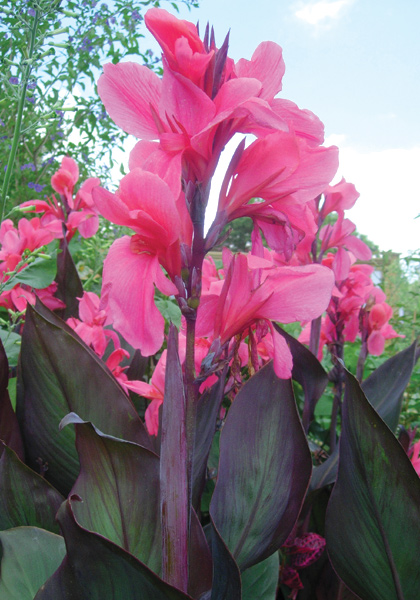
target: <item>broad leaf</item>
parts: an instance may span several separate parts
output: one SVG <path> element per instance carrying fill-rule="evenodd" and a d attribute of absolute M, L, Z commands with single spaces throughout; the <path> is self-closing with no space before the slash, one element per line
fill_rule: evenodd
<path fill-rule="evenodd" d="M 5 352 L 7 356 L 10 367 L 15 367 L 17 366 L 21 343 L 21 336 L 13 331 L 7 331 L 0 328 L 0 339 L 4 348 Z"/>
<path fill-rule="evenodd" d="M 416 358 L 416 342 L 409 347 L 389 359 L 374 371 L 362 384 L 362 389 L 371 404 L 393 432 L 397 427 L 401 406 L 402 395 L 409 382 Z M 338 446 L 326 461 L 313 469 L 310 487 L 311 491 L 335 482 L 337 472 L 339 455 Z"/>
<path fill-rule="evenodd" d="M 310 424 L 314 417 L 314 411 L 317 402 L 322 395 L 328 382 L 328 376 L 321 364 L 310 350 L 276 324 L 274 324 L 275 329 L 285 338 L 293 357 L 293 363 L 292 378 L 298 382 L 303 388 L 305 400 L 302 419 L 305 430 L 307 432 Z"/>
<path fill-rule="evenodd" d="M 216 421 L 223 398 L 225 379 L 223 375 L 216 384 L 202 394 L 198 401 L 197 407 L 193 471 L 193 505 L 197 510 L 200 506 L 200 500 L 204 488 L 207 463 L 216 428 Z"/>
<path fill-rule="evenodd" d="M 270 557 L 248 569 L 241 575 L 242 583 L 242 600 L 276 600 L 276 595 L 279 576 L 279 556 L 277 552 L 270 556 Z"/>
<path fill-rule="evenodd" d="M 29 464 L 35 469 L 39 458 L 48 464 L 47 478 L 61 491 L 66 494 L 76 479 L 79 469 L 79 462 L 74 444 L 75 438 L 74 430 L 68 427 L 60 433 L 58 426 L 62 418 L 70 412 L 75 412 L 84 420 L 94 422 L 99 429 L 110 435 L 138 443 L 146 447 L 150 446 L 149 437 L 131 402 L 102 361 L 55 316 L 44 307 L 36 310 L 28 305 L 22 340 L 21 366 L 19 373 L 17 400 L 17 412 L 24 438 Z"/>
<path fill-rule="evenodd" d="M 160 467 L 160 503 L 162 522 L 162 543 L 163 575 L 165 579 L 180 589 L 187 590 L 188 578 L 188 545 L 191 501 L 189 493 L 188 460 L 193 448 L 188 447 L 187 438 L 186 413 L 187 411 L 182 372 L 177 348 L 178 336 L 176 328 L 171 324 L 169 332 L 165 380 L 164 400 L 162 411 L 162 421 Z M 192 437 L 189 444 L 193 443 Z"/>
<path fill-rule="evenodd" d="M 246 383 L 236 397 L 229 411 L 220 439 L 220 457 L 217 482 L 210 506 L 210 512 L 218 530 L 241 570 L 245 569 L 267 558 L 281 546 L 291 531 L 299 513 L 307 489 L 312 467 L 310 454 L 296 407 L 290 380 L 281 380 L 275 374 L 270 362 Z"/>
<path fill-rule="evenodd" d="M 75 423 L 76 432 L 76 445 L 80 461 L 80 473 L 70 493 L 80 496 L 84 502 L 74 504 L 74 514 L 79 524 L 85 528 L 102 535 L 132 554 L 158 574 L 161 570 L 161 546 L 159 500 L 159 458 L 152 452 L 136 444 L 104 435 L 90 424 L 81 422 L 76 415 L 69 414 L 64 420 L 63 424 Z"/>
<path fill-rule="evenodd" d="M 149 598 L 155 600 L 191 600 L 191 597 L 165 583 L 147 567 L 130 554 L 108 540 L 97 534 L 82 528 L 75 519 L 72 506 L 79 501 L 73 496 L 63 504 L 58 514 L 58 519 L 66 542 L 67 554 L 59 568 L 42 587 L 33 600 L 69 600 L 89 598 L 91 600 L 125 600 L 133 598 Z"/>
<path fill-rule="evenodd" d="M 211 529 L 210 533 L 211 537 L 213 564 L 213 584 L 211 592 L 211 600 L 242 600 L 241 589 L 241 578 L 239 568 L 225 544 L 213 522 L 211 522 Z"/>
<path fill-rule="evenodd" d="M 11 404 L 8 391 L 9 375 L 9 367 L 7 357 L 4 348 L 0 342 L 0 439 L 17 453 L 20 458 L 24 459 L 23 443 L 16 415 Z M 0 444 L 0 457 L 2 452 L 2 447 Z"/>
<path fill-rule="evenodd" d="M 26 525 L 39 527 L 59 534 L 58 524 L 55 519 L 56 513 L 64 499 L 47 481 L 24 464 L 10 448 L 5 445 L 0 460 L 0 487 L 2 491 L 0 495 L 0 529 L 6 529 Z M 4 446 L 1 441 L 0 446 Z"/>
<path fill-rule="evenodd" d="M 76 444 L 79 455 L 81 467 L 80 473 L 71 491 L 71 495 L 78 495 L 84 501 L 73 505 L 73 511 L 78 523 L 85 528 L 100 534 L 133 555 L 157 574 L 161 576 L 162 548 L 160 513 L 159 472 L 159 458 L 152 452 L 136 444 L 105 435 L 89 423 L 83 423 L 75 414 L 68 414 L 63 421 L 62 425 L 74 424 L 76 429 Z M 194 512 L 192 516 L 192 534 L 190 552 L 190 574 L 189 589 L 192 596 L 197 597 L 211 587 L 211 556 L 201 526 Z"/>
<path fill-rule="evenodd" d="M 25 284 L 35 289 L 43 289 L 49 286 L 54 280 L 57 270 L 57 264 L 56 260 L 57 254 L 57 250 L 52 250 L 49 254 L 49 258 L 42 257 L 38 257 L 31 263 L 20 271 L 13 277 L 9 281 L 4 284 L 3 291 L 12 289 L 16 284 Z"/>
<path fill-rule="evenodd" d="M 326 520 L 326 533 L 327 547 L 333 567 L 347 586 L 364 600 L 405 600 L 417 598 L 420 585 L 420 559 L 419 555 L 420 523 L 420 480 L 400 444 L 369 403 L 354 377 L 346 373 L 346 392 L 344 401 L 339 466 L 337 480 L 328 505 Z"/>
<path fill-rule="evenodd" d="M 336 447 L 330 456 L 320 465 L 314 467 L 313 470 L 309 489 L 312 491 L 334 483 L 336 479 L 338 465 L 339 449 L 337 445 Z"/>
<path fill-rule="evenodd" d="M 70 317 L 74 317 L 78 318 L 79 314 L 79 303 L 78 298 L 83 297 L 83 287 L 73 260 L 65 236 L 60 242 L 60 252 L 57 258 L 57 274 L 55 280 L 57 283 L 57 289 L 56 296 L 64 302 L 66 306 L 59 314 L 61 318 L 66 319 Z"/>
<path fill-rule="evenodd" d="M 0 568 L 0 600 L 32 600 L 40 587 L 54 572 L 59 566 L 65 555 L 65 548 L 64 539 L 60 536 L 36 527 L 20 527 L 0 532 L 1 563 Z"/>
<path fill-rule="evenodd" d="M 401 409 L 402 397 L 404 391 L 409 382 L 416 359 L 416 341 L 412 345 L 390 358 L 377 368 L 362 384 L 362 388 L 367 398 L 375 409 L 392 431 L 396 430 Z"/>

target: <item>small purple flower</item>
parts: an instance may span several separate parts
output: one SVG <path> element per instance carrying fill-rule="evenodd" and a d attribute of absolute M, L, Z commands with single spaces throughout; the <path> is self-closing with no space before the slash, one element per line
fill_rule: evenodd
<path fill-rule="evenodd" d="M 31 90 L 35 89 L 37 85 L 35 80 L 27 84 L 27 89 Z"/>
<path fill-rule="evenodd" d="M 5 126 L 5 125 L 4 121 L 0 118 L 0 126 Z"/>
<path fill-rule="evenodd" d="M 26 97 L 26 100 L 32 104 L 35 104 L 36 100 L 36 98 L 34 97 Z"/>
<path fill-rule="evenodd" d="M 39 184 L 33 182 L 29 182 L 28 185 L 29 188 L 34 189 L 35 192 L 39 193 L 47 186 Z"/>
<path fill-rule="evenodd" d="M 32 17 L 35 17 L 36 13 L 35 9 L 31 8 L 28 11 L 28 15 Z"/>
<path fill-rule="evenodd" d="M 18 77 L 10 77 L 9 79 L 9 83 L 13 85 L 19 85 L 19 81 Z"/>
<path fill-rule="evenodd" d="M 141 14 L 136 10 L 134 10 L 131 15 L 131 18 L 135 20 L 141 20 L 142 18 Z"/>

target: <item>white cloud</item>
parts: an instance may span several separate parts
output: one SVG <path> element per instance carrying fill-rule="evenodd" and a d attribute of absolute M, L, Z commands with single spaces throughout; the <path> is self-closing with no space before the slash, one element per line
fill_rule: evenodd
<path fill-rule="evenodd" d="M 342 176 L 348 181 L 354 183 L 361 196 L 356 204 L 349 212 L 348 216 L 356 225 L 359 232 L 366 235 L 383 250 L 392 250 L 403 255 L 420 248 L 420 219 L 414 219 L 420 212 L 420 186 L 417 175 L 420 163 L 420 146 L 409 148 L 389 149 L 378 151 L 363 151 L 346 145 L 344 136 L 328 136 L 325 145 L 336 144 L 340 147 L 340 167 L 334 183 L 338 182 Z"/>
<path fill-rule="evenodd" d="M 295 12 L 295 16 L 311 25 L 318 25 L 327 19 L 336 19 L 341 17 L 344 8 L 352 3 L 354 0 L 335 0 L 331 1 L 325 0 L 321 0 L 314 3 L 313 2 L 304 6 Z"/>

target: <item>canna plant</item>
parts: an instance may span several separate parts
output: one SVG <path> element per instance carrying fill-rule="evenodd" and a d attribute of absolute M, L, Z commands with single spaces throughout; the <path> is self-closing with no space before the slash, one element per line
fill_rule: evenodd
<path fill-rule="evenodd" d="M 44 287 L 22 277 L 32 266 L 25 263 L 24 242 L 11 222 L 2 225 L 3 284 L 13 286 L 17 300 L 27 297 L 17 374 L 16 411 L 8 394 L 9 367 L 5 351 L 0 351 L 0 598 L 37 600 L 103 598 L 224 600 L 294 598 L 415 600 L 419 585 L 420 481 L 396 432 L 402 396 L 417 358 L 415 343 L 380 367 L 361 384 L 344 367 L 339 348 L 360 314 L 362 344 L 361 371 L 368 352 L 379 354 L 384 339 L 392 335 L 385 298 L 356 276 L 355 258 L 369 259 L 367 248 L 355 238 L 343 212 L 356 199 L 350 187 L 328 188 L 337 168 L 337 149 L 323 147 L 323 126 L 316 116 L 279 97 L 284 69 L 281 48 L 270 42 L 261 43 L 250 60 L 235 62 L 228 57 L 228 39 L 218 48 L 209 27 L 201 40 L 197 27 L 160 9 L 150 9 L 144 19 L 163 50 L 163 78 L 137 63 L 107 64 L 98 82 L 99 95 L 115 124 L 140 139 L 130 156 L 130 169 L 114 194 L 89 179 L 73 198 L 78 166 L 67 156 L 51 182 L 57 196 L 51 202 L 36 200 L 23 208 L 37 212 L 32 227 L 60 245 L 54 291 L 62 304 L 47 306 L 32 290 Z M 101 297 L 83 290 L 67 244 L 77 230 L 86 238 L 98 228 L 98 214 L 127 231 L 113 242 L 104 264 Z M 220 240 L 226 224 L 245 215 L 253 220 L 252 250 L 248 255 L 223 251 L 223 268 L 208 255 Z M 231 159 L 220 191 L 217 214 L 208 231 L 203 227 L 212 178 L 225 144 L 237 133 L 256 137 L 246 149 L 242 141 Z M 334 383 L 333 413 L 329 432 L 314 420 L 316 405 L 330 380 Z M 156 289 L 178 307 L 181 327 L 168 326 L 158 307 Z M 312 322 L 308 348 L 275 323 Z M 324 343 L 332 352 L 335 366 L 329 374 L 315 356 Z M 324 224 L 325 216 L 335 210 L 339 216 L 336 225 Z M 302 385 L 296 399 L 292 379 Z M 19 260 L 11 259 L 14 239 Z"/>

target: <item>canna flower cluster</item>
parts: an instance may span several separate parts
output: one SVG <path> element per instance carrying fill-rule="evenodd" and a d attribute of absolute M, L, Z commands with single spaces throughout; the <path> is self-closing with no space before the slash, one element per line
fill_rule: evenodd
<path fill-rule="evenodd" d="M 74 198 L 74 188 L 79 179 L 79 169 L 76 161 L 69 157 L 63 157 L 60 168 L 51 177 L 51 186 L 59 196 L 58 201 L 54 194 L 46 200 L 33 200 L 25 202 L 19 205 L 28 212 L 34 212 L 42 215 L 40 219 L 41 226 L 52 233 L 55 238 L 60 239 L 65 237 L 69 242 L 77 231 L 83 238 L 89 238 L 96 234 L 99 224 L 98 213 L 92 198 L 92 189 L 100 184 L 100 180 L 96 178 L 89 178 L 80 186 Z"/>
<path fill-rule="evenodd" d="M 22 203 L 19 207 L 26 213 L 33 212 L 40 215 L 29 220 L 25 217 L 20 219 L 16 228 L 11 218 L 3 221 L 0 228 L 0 262 L 1 284 L 6 284 L 15 271 L 25 269 L 28 265 L 26 256 L 58 239 L 65 238 L 68 242 L 78 232 L 83 238 L 92 237 L 97 231 L 99 222 L 98 213 L 92 198 L 92 189 L 101 182 L 96 178 L 89 178 L 81 185 L 75 195 L 75 187 L 79 178 L 79 170 L 76 162 L 71 157 L 64 157 L 60 167 L 51 177 L 51 186 L 59 195 L 58 200 L 54 194 L 51 199 L 43 200 L 37 199 Z M 17 283 L 15 286 L 2 292 L 0 296 L 0 306 L 21 312 L 25 310 L 27 302 L 34 305 L 36 299 L 34 291 L 29 285 Z M 56 297 L 57 285 L 54 281 L 46 288 L 36 290 L 37 296 L 52 310 L 63 309 L 65 305 L 62 300 Z"/>
<path fill-rule="evenodd" d="M 313 261 L 319 262 L 332 270 L 335 278 L 335 286 L 326 313 L 321 322 L 317 355 L 320 360 L 326 344 L 335 356 L 337 349 L 342 347 L 345 341 L 354 342 L 359 335 L 366 352 L 377 357 L 383 353 L 386 339 L 400 337 L 388 322 L 392 316 L 392 309 L 385 301 L 387 296 L 380 288 L 374 285 L 372 278 L 374 266 L 356 263 L 357 259 L 368 261 L 371 257 L 371 252 L 368 246 L 360 239 L 353 235 L 356 226 L 345 216 L 345 211 L 353 207 L 359 196 L 354 186 L 344 180 L 333 186 L 328 186 L 323 195 L 308 204 L 317 226 L 316 232 L 308 236 L 296 247 L 295 260 L 305 263 Z M 298 339 L 303 343 L 310 344 L 311 324 L 307 323 Z M 336 219 L 334 223 L 325 223 L 327 217 L 336 212 Z"/>
<path fill-rule="evenodd" d="M 176 18 L 163 9 L 150 9 L 145 16 L 145 23 L 162 47 L 163 73 L 162 79 L 146 67 L 133 63 L 107 64 L 98 82 L 98 90 L 107 111 L 118 126 L 140 139 L 130 155 L 130 172 L 122 179 L 116 194 L 97 186 L 92 193 L 97 210 L 110 221 L 130 228 L 133 233 L 114 242 L 104 263 L 103 290 L 107 295 L 109 312 L 115 327 L 132 346 L 148 356 L 161 349 L 164 337 L 164 321 L 154 303 L 155 288 L 176 298 L 183 314 L 185 332 L 193 321 L 197 336 L 208 340 L 214 357 L 229 351 L 230 341 L 256 327 L 269 329 L 277 374 L 284 379 L 291 376 L 292 358 L 286 343 L 273 331 L 271 320 L 293 321 L 314 318 L 322 313 L 329 301 L 334 281 L 332 272 L 322 265 L 280 266 L 263 257 L 257 240 L 250 256 L 239 255 L 229 258 L 224 267 L 226 277 L 203 291 L 203 259 L 217 242 L 226 223 L 242 216 L 250 216 L 254 222 L 254 239 L 259 240 L 262 231 L 271 247 L 290 258 L 296 245 L 307 233 L 298 215 L 307 212 L 306 205 L 322 192 L 335 174 L 338 162 L 337 147 L 323 148 L 323 125 L 315 115 L 276 95 L 281 91 L 284 66 L 281 47 L 268 41 L 259 45 L 250 60 L 233 61 L 228 55 L 228 38 L 217 48 L 214 33 L 207 28 L 202 40 L 195 25 Z M 212 178 L 224 147 L 231 138 L 238 133 L 256 138 L 246 149 L 244 139 L 239 145 L 228 167 L 220 192 L 216 216 L 208 231 L 204 233 L 204 220 Z"/>

